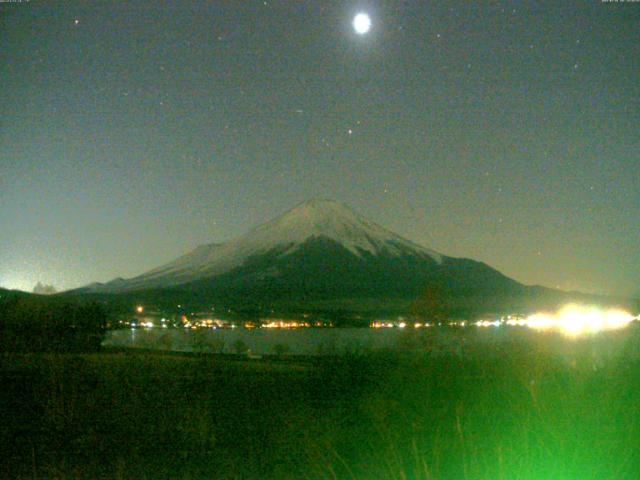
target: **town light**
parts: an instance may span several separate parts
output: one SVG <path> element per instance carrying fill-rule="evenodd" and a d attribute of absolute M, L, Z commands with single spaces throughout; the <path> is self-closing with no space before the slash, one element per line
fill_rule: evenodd
<path fill-rule="evenodd" d="M 537 330 L 556 330 L 570 337 L 575 337 L 580 335 L 598 333 L 596 332 L 616 330 L 624 328 L 637 318 L 625 311 L 617 309 L 602 310 L 595 307 L 587 307 L 576 305 L 568 305 L 559 311 L 553 314 L 543 313 L 537 313 L 526 318 L 523 323 L 530 328 Z"/>

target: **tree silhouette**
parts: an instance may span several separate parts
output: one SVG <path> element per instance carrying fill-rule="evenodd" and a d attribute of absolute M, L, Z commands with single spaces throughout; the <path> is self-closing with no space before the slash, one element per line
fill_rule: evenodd
<path fill-rule="evenodd" d="M 106 328 L 106 314 L 99 304 L 82 304 L 65 302 L 29 296 L 31 297 L 12 297 L 0 301 L 0 351 L 45 352 L 90 352 L 99 350 Z"/>
<path fill-rule="evenodd" d="M 411 311 L 414 317 L 422 319 L 429 322 L 442 322 L 448 320 L 451 315 L 450 295 L 448 295 L 444 288 L 436 285 L 431 285 L 411 304 Z"/>

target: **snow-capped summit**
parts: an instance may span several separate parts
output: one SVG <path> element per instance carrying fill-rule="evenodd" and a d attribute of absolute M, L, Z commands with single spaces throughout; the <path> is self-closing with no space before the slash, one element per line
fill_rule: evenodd
<path fill-rule="evenodd" d="M 362 217 L 346 206 L 336 201 L 321 199 L 313 199 L 302 203 L 273 220 L 255 228 L 242 236 L 224 243 L 215 243 L 203 245 L 167 264 L 129 280 L 105 284 L 93 289 L 101 291 L 118 291 L 173 286 L 223 274 L 243 265 L 250 259 L 277 251 L 280 258 L 296 251 L 308 242 L 315 240 L 328 240 L 341 247 L 356 257 L 383 255 L 389 257 L 408 255 L 426 259 L 439 264 L 444 259 L 441 254 L 416 244 Z"/>
<path fill-rule="evenodd" d="M 411 250 L 429 255 L 437 261 L 441 262 L 441 255 L 407 240 L 392 232 L 362 217 L 346 206 L 336 201 L 321 199 L 313 199 L 300 204 L 277 218 L 251 231 L 247 236 L 254 245 L 268 249 L 289 243 L 293 248 L 311 238 L 325 237 L 338 243 L 357 256 L 367 252 L 375 255 L 385 250 L 389 254 L 399 254 Z"/>

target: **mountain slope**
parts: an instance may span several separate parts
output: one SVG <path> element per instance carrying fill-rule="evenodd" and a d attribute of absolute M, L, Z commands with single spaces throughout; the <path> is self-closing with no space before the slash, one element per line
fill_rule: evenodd
<path fill-rule="evenodd" d="M 118 279 L 106 284 L 93 284 L 84 288 L 93 292 L 118 292 L 177 286 L 222 275 L 241 267 L 255 257 L 277 253 L 277 257 L 284 257 L 297 251 L 310 240 L 322 238 L 333 241 L 356 258 L 371 257 L 382 255 L 397 257 L 408 255 L 438 263 L 442 262 L 443 256 L 432 250 L 419 246 L 376 224 L 365 219 L 339 203 L 327 200 L 312 200 L 299 205 L 277 218 L 252 230 L 243 236 L 225 243 L 204 245 L 167 264 L 129 280 Z"/>
<path fill-rule="evenodd" d="M 277 249 L 251 257 L 241 266 L 221 275 L 199 280 L 183 285 L 184 288 L 209 294 L 270 299 L 297 299 L 301 300 L 333 298 L 414 298 L 422 294 L 427 286 L 436 286 L 449 295 L 465 295 L 494 289 L 518 290 L 519 284 L 480 262 L 441 256 L 436 259 L 419 251 L 408 250 L 391 252 L 385 250 L 375 253 L 366 252 L 356 255 L 334 240 L 324 236 L 309 238 L 291 253 Z"/>
<path fill-rule="evenodd" d="M 369 312 L 393 311 L 438 316 L 470 316 L 488 312 L 509 312 L 556 307 L 570 301 L 612 303 L 610 299 L 522 285 L 483 263 L 468 259 L 449 257 L 409 241 L 360 216 L 341 204 L 326 200 L 313 200 L 304 203 L 240 237 L 224 243 L 203 245 L 171 262 L 131 279 L 116 279 L 105 284 L 93 284 L 70 293 L 99 296 L 107 294 L 121 302 L 142 301 L 169 307 L 182 303 L 205 306 L 226 305 L 257 311 L 269 311 L 273 307 L 282 311 L 310 311 L 347 305 L 354 312 L 366 304 Z"/>

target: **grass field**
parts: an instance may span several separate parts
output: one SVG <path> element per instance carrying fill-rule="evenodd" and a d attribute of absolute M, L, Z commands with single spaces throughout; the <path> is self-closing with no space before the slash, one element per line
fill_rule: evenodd
<path fill-rule="evenodd" d="M 0 472 L 3 478 L 350 479 L 516 479 L 531 480 L 640 479 L 640 369 L 638 332 L 627 333 L 627 352 L 602 360 L 585 353 L 570 358 L 557 356 L 546 349 L 543 335 L 536 342 L 514 342 L 443 356 L 389 352 L 330 358 L 271 359 L 250 361 L 232 357 L 116 351 L 87 355 L 5 355 L 1 357 L 0 434 L 2 453 Z"/>

